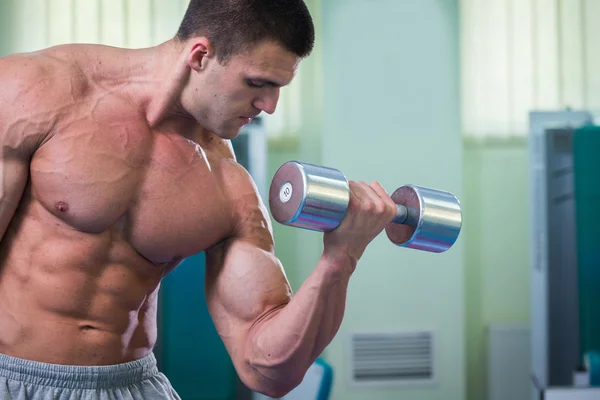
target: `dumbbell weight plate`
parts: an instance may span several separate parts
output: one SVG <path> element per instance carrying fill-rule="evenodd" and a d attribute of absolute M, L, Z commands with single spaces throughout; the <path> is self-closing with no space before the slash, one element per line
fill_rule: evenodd
<path fill-rule="evenodd" d="M 438 253 L 448 250 L 455 242 L 459 234 L 462 224 L 462 215 L 458 199 L 450 193 L 412 185 L 406 185 L 396 190 L 391 197 L 396 204 L 401 204 L 415 211 L 417 223 L 412 225 L 391 223 L 386 228 L 386 234 L 393 243 L 399 246 Z"/>
<path fill-rule="evenodd" d="M 282 165 L 274 175 L 269 192 L 269 199 L 271 214 L 276 221 L 283 224 L 318 231 L 329 231 L 335 229 L 343 219 L 347 211 L 349 200 L 349 185 L 347 180 L 341 172 L 335 169 L 294 161 L 289 161 Z"/>

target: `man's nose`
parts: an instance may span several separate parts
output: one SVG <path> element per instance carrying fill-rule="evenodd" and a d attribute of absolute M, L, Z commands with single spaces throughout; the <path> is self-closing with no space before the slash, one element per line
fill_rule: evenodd
<path fill-rule="evenodd" d="M 279 88 L 272 88 L 274 89 L 265 93 L 261 96 L 255 100 L 254 105 L 257 108 L 269 114 L 273 114 L 275 111 L 277 106 L 279 95 Z"/>

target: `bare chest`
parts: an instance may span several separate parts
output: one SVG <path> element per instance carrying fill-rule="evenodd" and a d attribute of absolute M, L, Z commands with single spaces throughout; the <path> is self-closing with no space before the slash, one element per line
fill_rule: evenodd
<path fill-rule="evenodd" d="M 168 262 L 200 252 L 221 240 L 229 231 L 232 224 L 230 206 L 215 171 L 218 167 L 218 160 L 210 160 L 205 149 L 175 133 L 151 131 L 134 119 L 123 118 L 107 122 L 87 123 L 83 121 L 65 126 L 35 154 L 31 166 L 31 194 L 51 214 L 78 231 L 94 234 L 110 232 L 113 237 L 127 241 L 144 257 L 154 262 Z"/>

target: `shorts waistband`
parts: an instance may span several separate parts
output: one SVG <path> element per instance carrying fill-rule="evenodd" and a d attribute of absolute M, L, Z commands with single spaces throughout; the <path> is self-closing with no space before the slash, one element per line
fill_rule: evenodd
<path fill-rule="evenodd" d="M 35 361 L 27 360 L 6 355 L 0 353 L 0 376 L 10 380 L 14 380 L 35 385 L 39 385 L 71 389 L 104 389 L 128 386 L 145 380 L 159 374 L 154 354 L 152 352 L 143 358 L 130 362 L 119 364 L 103 366 L 78 366 L 51 364 Z"/>

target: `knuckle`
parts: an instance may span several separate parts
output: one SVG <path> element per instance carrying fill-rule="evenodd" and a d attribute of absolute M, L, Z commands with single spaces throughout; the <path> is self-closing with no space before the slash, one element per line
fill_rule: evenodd
<path fill-rule="evenodd" d="M 375 211 L 375 206 L 374 202 L 370 201 L 365 201 L 363 204 L 363 210 L 368 211 L 366 212 L 371 212 Z"/>
<path fill-rule="evenodd" d="M 388 211 L 389 209 L 384 201 L 379 201 L 376 203 L 375 210 L 378 214 L 385 214 L 387 209 Z"/>

